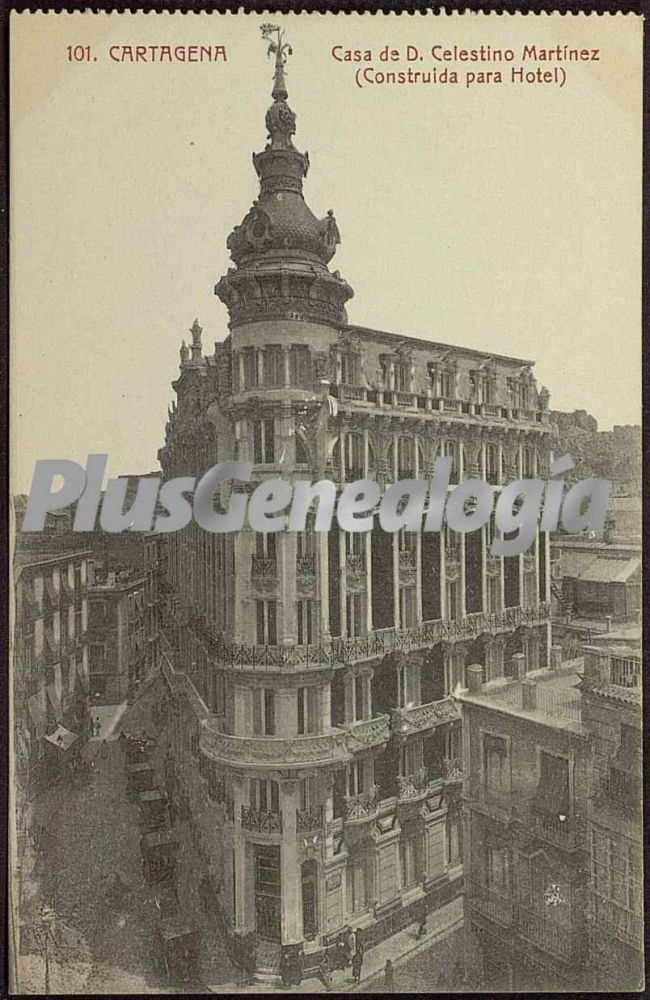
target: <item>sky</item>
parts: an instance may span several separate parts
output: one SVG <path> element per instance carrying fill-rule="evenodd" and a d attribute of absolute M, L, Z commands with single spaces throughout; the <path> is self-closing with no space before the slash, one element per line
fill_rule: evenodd
<path fill-rule="evenodd" d="M 641 276 L 641 21 L 632 17 L 290 15 L 276 18 L 294 49 L 287 66 L 289 102 L 299 118 L 295 146 L 311 155 L 304 196 L 317 217 L 333 208 L 343 240 L 332 263 L 356 291 L 347 309 L 352 323 L 533 360 L 538 383 L 549 387 L 553 409 L 587 409 L 603 428 L 640 421 Z M 37 458 L 67 458 L 83 463 L 90 452 L 108 452 L 111 475 L 142 473 L 156 469 L 181 341 L 198 316 L 207 350 L 228 334 L 226 309 L 214 295 L 214 286 L 230 265 L 226 237 L 245 215 L 259 190 L 250 154 L 263 149 L 273 73 L 256 15 L 18 15 L 11 16 L 11 278 L 12 474 L 14 491 L 28 491 Z M 600 60 L 568 65 L 566 85 L 355 86 L 356 64 L 336 61 L 333 45 L 372 51 L 374 68 L 404 70 L 408 63 L 388 66 L 377 59 L 382 48 L 416 44 L 428 57 L 419 67 L 430 70 L 429 47 L 433 45 L 570 46 L 599 48 Z M 110 44 L 225 44 L 227 63 L 129 64 L 109 61 Z M 68 63 L 67 45 L 90 44 L 97 63 Z"/>

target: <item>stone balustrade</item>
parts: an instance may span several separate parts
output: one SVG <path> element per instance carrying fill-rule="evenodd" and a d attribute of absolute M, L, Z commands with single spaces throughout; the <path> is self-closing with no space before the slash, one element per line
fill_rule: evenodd
<path fill-rule="evenodd" d="M 458 720 L 460 716 L 458 708 L 454 700 L 450 696 L 430 703 L 405 708 L 393 709 L 391 713 L 391 725 L 393 733 L 403 736 L 429 729 Z"/>
<path fill-rule="evenodd" d="M 321 734 L 299 735 L 289 738 L 269 736 L 237 736 L 220 732 L 214 719 L 209 717 L 200 729 L 200 747 L 202 752 L 215 761 L 230 765 L 247 765 L 263 768 L 321 766 L 347 761 L 350 755 L 346 743 L 346 734 L 342 729 Z"/>

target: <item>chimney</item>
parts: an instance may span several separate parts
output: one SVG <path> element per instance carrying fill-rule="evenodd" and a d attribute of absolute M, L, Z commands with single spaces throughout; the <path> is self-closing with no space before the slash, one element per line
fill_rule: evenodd
<path fill-rule="evenodd" d="M 610 614 L 606 615 L 606 621 L 607 625 L 606 630 L 608 633 L 611 632 L 612 626 L 612 616 L 613 615 Z"/>
<path fill-rule="evenodd" d="M 483 666 L 480 664 L 470 664 L 466 669 L 468 691 L 470 695 L 477 695 L 481 694 L 483 686 Z"/>
<path fill-rule="evenodd" d="M 536 682 L 531 679 L 524 679 L 522 682 L 522 709 L 525 711 L 536 711 Z"/>
<path fill-rule="evenodd" d="M 511 659 L 512 669 L 512 677 L 518 680 L 523 680 L 526 675 L 526 658 L 524 652 L 513 654 Z"/>

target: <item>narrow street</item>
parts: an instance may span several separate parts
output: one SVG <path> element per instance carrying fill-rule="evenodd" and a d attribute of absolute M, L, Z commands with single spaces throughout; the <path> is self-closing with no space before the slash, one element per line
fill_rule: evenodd
<path fill-rule="evenodd" d="M 153 732 L 149 711 L 157 695 L 155 684 L 116 719 L 104 710 L 100 713 L 104 731 L 111 733 L 103 743 L 103 735 L 90 741 L 84 754 L 95 763 L 88 785 L 47 789 L 34 803 L 33 825 L 45 827 L 43 854 L 33 856 L 25 874 L 25 923 L 21 963 L 29 992 L 45 992 L 45 960 L 39 934 L 39 914 L 43 903 L 52 908 L 54 915 L 48 947 L 49 992 L 121 993 L 178 992 L 178 984 L 169 984 L 158 967 L 155 940 L 156 912 L 142 873 L 137 805 L 127 798 L 123 755 L 117 737 L 122 730 Z M 205 982 L 212 984 L 236 982 L 242 977 L 229 961 L 223 945 L 201 919 L 198 891 L 192 874 L 196 867 L 190 838 L 177 821 L 176 831 L 180 842 L 178 882 L 185 917 L 202 928 L 200 983 L 188 984 L 186 992 L 202 992 Z M 114 901 L 111 889 L 117 873 L 128 887 L 122 899 Z M 154 765 L 159 765 L 166 747 L 164 732 L 153 756 Z M 30 935 L 30 922 L 36 933 Z"/>

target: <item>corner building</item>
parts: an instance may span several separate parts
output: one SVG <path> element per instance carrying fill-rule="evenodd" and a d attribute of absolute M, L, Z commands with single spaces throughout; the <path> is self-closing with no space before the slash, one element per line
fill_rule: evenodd
<path fill-rule="evenodd" d="M 334 524 L 330 532 L 208 534 L 194 524 L 167 537 L 163 669 L 176 700 L 175 761 L 219 917 L 239 957 L 255 952 L 257 972 L 277 973 L 280 953 L 304 948 L 306 970 L 345 927 L 360 930 L 367 948 L 462 893 L 461 732 L 453 691 L 465 682 L 465 665 L 481 663 L 487 679 L 509 673 L 522 658 L 531 667 L 546 664 L 549 646 L 549 555 L 545 536 L 524 555 L 502 559 L 489 556 L 492 528 L 470 534 L 346 534 Z M 296 117 L 288 105 L 282 63 L 278 61 L 266 124 L 269 142 L 253 159 L 261 195 L 227 240 L 234 265 L 215 287 L 228 309 L 230 334 L 207 356 L 197 321 L 191 329 L 191 345 L 184 346 L 160 459 L 165 477 L 200 476 L 217 461 L 246 460 L 254 464 L 253 483 L 224 485 L 219 499 L 225 510 L 232 490 L 252 490 L 264 477 L 345 483 L 367 476 L 386 484 L 404 478 L 428 478 L 438 455 L 453 457 L 453 482 L 479 475 L 495 486 L 520 476 L 546 475 L 549 461 L 548 392 L 537 390 L 530 363 L 348 324 L 345 308 L 353 289 L 330 265 L 340 236 L 332 212 L 318 220 L 301 193 L 310 158 L 292 145 Z"/>

